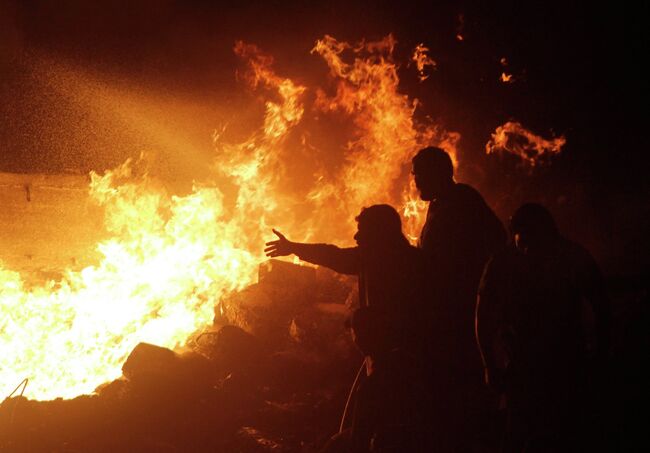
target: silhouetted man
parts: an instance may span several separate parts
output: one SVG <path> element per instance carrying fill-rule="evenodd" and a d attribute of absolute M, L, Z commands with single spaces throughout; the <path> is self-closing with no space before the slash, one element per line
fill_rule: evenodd
<path fill-rule="evenodd" d="M 425 399 L 423 373 L 418 370 L 421 365 L 418 354 L 421 334 L 418 321 L 421 304 L 421 279 L 423 272 L 423 262 L 420 251 L 410 245 L 402 232 L 400 215 L 389 205 L 376 205 L 362 210 L 357 218 L 358 230 L 354 237 L 358 247 L 342 248 L 327 244 L 307 244 L 288 241 L 279 231 L 273 230 L 279 239 L 267 243 L 266 254 L 272 257 L 294 254 L 303 260 L 328 267 L 340 273 L 358 275 L 361 308 L 353 315 L 352 328 L 355 341 L 366 357 L 364 371 L 351 399 L 351 427 L 345 436 L 340 436 L 327 447 L 327 451 L 338 452 L 350 451 L 359 452 L 376 451 L 393 451 L 408 452 L 425 451 L 420 407 Z"/>
<path fill-rule="evenodd" d="M 609 306 L 600 272 L 594 260 L 585 249 L 561 236 L 550 213 L 541 205 L 529 203 L 519 208 L 511 218 L 512 245 L 491 259 L 482 278 L 477 307 L 476 330 L 484 361 L 486 382 L 505 396 L 509 417 L 504 447 L 504 452 L 543 451 L 561 452 L 590 451 L 582 442 L 580 433 L 585 411 L 589 349 L 583 319 L 583 302 L 590 304 L 595 320 L 595 344 L 591 345 L 593 357 L 602 357 L 609 346 Z"/>
<path fill-rule="evenodd" d="M 428 354 L 432 367 L 432 390 L 437 403 L 438 418 L 431 423 L 438 434 L 438 451 L 459 451 L 460 445 L 473 443 L 470 437 L 479 437 L 477 431 L 483 423 L 476 419 L 487 410 L 487 395 L 482 384 L 481 358 L 474 338 L 474 317 L 477 289 L 484 265 L 492 254 L 504 246 L 506 237 L 502 224 L 477 191 L 468 185 L 456 183 L 453 178 L 453 166 L 449 155 L 440 148 L 430 147 L 419 151 L 413 159 L 413 175 L 422 199 L 429 202 L 427 217 L 419 241 L 419 246 L 427 258 L 429 267 L 428 275 L 430 306 L 427 311 L 430 333 Z"/>

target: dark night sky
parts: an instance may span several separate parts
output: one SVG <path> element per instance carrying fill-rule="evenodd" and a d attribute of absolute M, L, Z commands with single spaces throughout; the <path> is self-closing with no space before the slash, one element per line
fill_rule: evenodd
<path fill-rule="evenodd" d="M 569 142 L 555 171 L 536 182 L 553 185 L 559 180 L 580 182 L 589 195 L 584 198 L 594 222 L 607 223 L 610 217 L 623 216 L 627 220 L 601 228 L 605 236 L 629 230 L 632 243 L 624 246 L 638 251 L 626 257 L 637 270 L 647 262 L 648 240 L 641 239 L 649 229 L 648 180 L 644 164 L 647 146 L 644 106 L 646 80 L 641 65 L 647 53 L 648 6 L 578 5 L 567 2 L 481 2 L 417 2 L 349 1 L 291 3 L 274 1 L 236 1 L 225 7 L 221 2 L 168 0 L 94 1 L 70 0 L 0 1 L 0 171 L 61 171 L 72 167 L 84 171 L 100 166 L 110 167 L 122 161 L 132 150 L 115 148 L 109 127 L 66 104 L 66 100 L 42 88 L 42 83 L 33 77 L 35 61 L 59 61 L 126 85 L 140 87 L 144 97 L 151 91 L 168 95 L 167 105 L 183 105 L 190 115 L 210 111 L 210 102 L 227 107 L 237 105 L 234 72 L 238 63 L 231 50 L 237 38 L 254 43 L 275 56 L 278 64 L 290 77 L 307 78 L 325 67 L 308 53 L 316 39 L 327 33 L 343 40 L 377 39 L 392 31 L 398 41 L 397 53 L 403 57 L 420 41 L 428 45 L 439 67 L 425 84 L 418 84 L 413 76 L 402 76 L 403 90 L 422 100 L 427 113 L 442 120 L 449 129 L 462 132 L 461 152 L 477 157 L 493 129 L 513 117 L 540 135 L 565 134 Z M 517 81 L 509 86 L 498 82 L 501 58 L 506 57 Z M 59 126 L 64 122 L 90 125 L 82 132 Z M 205 122 L 218 122 L 219 112 L 205 114 Z M 461 14 L 463 42 L 455 40 Z"/>

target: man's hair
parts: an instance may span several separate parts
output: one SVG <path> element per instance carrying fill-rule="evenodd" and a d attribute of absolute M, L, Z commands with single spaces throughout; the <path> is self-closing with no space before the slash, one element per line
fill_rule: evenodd
<path fill-rule="evenodd" d="M 453 179 L 453 165 L 449 154 L 440 148 L 431 146 L 419 150 L 412 160 L 413 167 L 416 167 L 423 170 L 428 173 L 432 173 L 441 174 Z"/>
<path fill-rule="evenodd" d="M 559 233 L 555 222 L 550 212 L 543 206 L 537 203 L 525 203 L 515 211 L 510 220 L 510 227 L 513 234 L 518 233 L 526 233 L 541 237 L 557 237 Z"/>
<path fill-rule="evenodd" d="M 371 226 L 373 230 L 384 232 L 387 237 L 404 237 L 402 231 L 401 219 L 399 214 L 392 206 L 385 204 L 379 204 L 363 208 L 358 216 L 356 217 L 356 221 Z"/>

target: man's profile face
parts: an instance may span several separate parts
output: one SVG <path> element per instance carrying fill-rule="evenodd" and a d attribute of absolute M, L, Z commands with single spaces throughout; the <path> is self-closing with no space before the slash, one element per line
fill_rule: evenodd
<path fill-rule="evenodd" d="M 365 247 L 369 245 L 370 239 L 369 229 L 366 223 L 362 221 L 357 221 L 357 231 L 354 238 L 357 243 L 357 245 L 361 247 Z"/>
<path fill-rule="evenodd" d="M 440 187 L 443 179 L 442 175 L 436 174 L 435 169 L 427 168 L 417 165 L 413 165 L 412 173 L 416 187 L 420 193 L 420 198 L 425 201 L 431 201 L 435 199 L 440 192 Z"/>
<path fill-rule="evenodd" d="M 357 231 L 354 237 L 355 241 L 357 242 L 358 246 L 363 248 L 367 247 L 376 248 L 380 246 L 382 241 L 381 233 L 377 230 L 377 226 L 369 225 L 367 221 L 362 220 L 357 222 Z"/>

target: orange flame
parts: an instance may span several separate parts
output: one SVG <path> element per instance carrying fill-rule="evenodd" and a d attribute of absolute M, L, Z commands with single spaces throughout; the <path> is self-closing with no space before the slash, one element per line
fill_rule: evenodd
<path fill-rule="evenodd" d="M 426 47 L 422 42 L 415 47 L 414 52 L 411 59 L 416 63 L 416 67 L 418 72 L 419 80 L 422 81 L 426 80 L 429 76 L 424 73 L 426 66 L 431 66 L 434 70 L 437 63 L 426 54 L 430 49 Z"/>
<path fill-rule="evenodd" d="M 458 21 L 456 29 L 456 39 L 459 41 L 463 41 L 464 39 L 463 33 L 464 29 L 465 21 L 464 14 L 460 13 L 457 17 L 457 21 Z"/>
<path fill-rule="evenodd" d="M 501 72 L 500 80 L 504 83 L 513 83 L 515 80 L 512 74 L 509 74 L 505 72 Z M 506 58 L 502 57 L 500 60 L 501 64 L 504 68 L 508 66 L 508 62 Z"/>
<path fill-rule="evenodd" d="M 313 197 L 338 199 L 337 212 L 344 212 L 352 219 L 363 206 L 384 202 L 399 206 L 404 219 L 406 234 L 415 241 L 424 217 L 425 204 L 420 201 L 415 188 L 407 183 L 403 175 L 410 167 L 410 161 L 417 149 L 432 145 L 444 147 L 456 163 L 456 144 L 461 135 L 446 131 L 431 122 L 418 122 L 413 118 L 418 102 L 399 92 L 397 67 L 393 60 L 394 38 L 390 35 L 380 41 L 353 45 L 339 42 L 328 35 L 318 41 L 312 51 L 321 55 L 329 65 L 331 74 L 337 82 L 336 96 L 327 97 L 322 90 L 318 92 L 317 105 L 326 112 L 342 111 L 353 116 L 358 138 L 348 143 L 346 147 L 346 161 L 337 179 L 329 183 L 321 181 L 312 193 Z M 343 54 L 344 50 L 350 50 L 354 58 L 351 62 L 344 61 Z M 405 191 L 399 187 L 409 186 Z M 398 198 L 394 194 L 402 192 Z"/>
<path fill-rule="evenodd" d="M 290 127 L 298 123 L 302 117 L 304 110 L 300 102 L 300 98 L 306 88 L 296 84 L 289 79 L 280 77 L 274 74 L 271 68 L 273 61 L 272 57 L 265 55 L 258 50 L 256 46 L 244 44 L 241 40 L 235 44 L 234 52 L 247 60 L 252 74 L 251 82 L 254 88 L 261 82 L 276 89 L 282 100 L 281 104 L 269 101 L 266 102 L 266 112 L 264 128 L 264 132 L 267 137 L 273 140 L 281 139 L 287 132 Z"/>
<path fill-rule="evenodd" d="M 352 45 L 327 36 L 317 42 L 312 52 L 326 60 L 337 92 L 329 97 L 322 88 L 309 89 L 273 72 L 273 59 L 253 46 L 238 41 L 234 50 L 247 64 L 245 77 L 253 89 L 266 90 L 264 123 L 240 143 L 227 143 L 223 127 L 214 132 L 215 160 L 213 166 L 216 183 L 195 183 L 192 192 L 184 196 L 169 195 L 147 172 L 146 158 L 128 162 L 104 174 L 91 173 L 90 197 L 103 207 L 109 238 L 96 244 L 102 260 L 79 271 L 66 270 L 62 279 L 33 286 L 27 285 L 20 274 L 0 266 L 0 379 L 8 392 L 26 377 L 30 379 L 25 394 L 34 399 L 68 398 L 92 392 L 99 385 L 120 376 L 123 361 L 140 341 L 171 348 L 183 347 L 192 335 L 211 324 L 216 307 L 225 295 L 254 283 L 259 264 L 265 260 L 261 249 L 272 225 L 300 240 L 322 235 L 335 242 L 349 241 L 354 230 L 354 217 L 364 205 L 387 202 L 397 206 L 403 214 L 406 232 L 413 240 L 424 217 L 424 208 L 409 177 L 410 159 L 418 148 L 431 145 L 444 147 L 456 163 L 456 145 L 460 136 L 426 120 L 418 120 L 414 115 L 418 102 L 399 92 L 397 66 L 393 59 L 394 39 L 391 35 L 380 41 Z M 304 99 L 309 92 L 315 94 L 314 114 L 345 115 L 355 128 L 334 173 L 326 171 L 309 153 L 308 132 L 299 139 L 301 148 L 287 138 L 299 131 L 306 113 Z M 300 158 L 307 159 L 305 166 L 313 177 L 305 193 L 287 188 L 288 166 Z M 334 224 L 332 217 L 343 220 Z"/>
<path fill-rule="evenodd" d="M 25 394 L 38 399 L 74 396 L 91 392 L 101 383 L 121 376 L 121 365 L 138 342 L 148 342 L 171 348 L 183 346 L 190 335 L 210 323 L 214 315 L 214 306 L 225 293 L 242 288 L 254 281 L 257 257 L 240 247 L 234 233 L 244 234 L 235 222 L 224 219 L 223 197 L 217 188 L 197 188 L 187 197 L 169 197 L 149 183 L 147 176 L 133 177 L 131 160 L 102 176 L 91 174 L 90 196 L 105 207 L 107 228 L 113 237 L 96 245 L 103 258 L 99 265 L 87 267 L 79 272 L 68 271 L 61 281 L 47 283 L 40 287 L 27 288 L 17 273 L 0 268 L 0 288 L 3 320 L 0 332 L 2 382 L 10 386 L 29 376 L 30 383 Z"/>
<path fill-rule="evenodd" d="M 500 153 L 508 153 L 518 157 L 526 164 L 531 167 L 543 164 L 548 157 L 559 154 L 566 141 L 564 136 L 556 137 L 549 139 L 545 139 L 524 128 L 519 122 L 508 122 L 497 128 L 486 145 L 486 150 L 487 154 Z"/>

